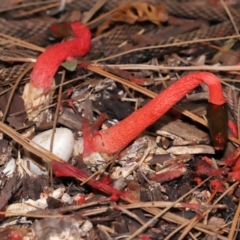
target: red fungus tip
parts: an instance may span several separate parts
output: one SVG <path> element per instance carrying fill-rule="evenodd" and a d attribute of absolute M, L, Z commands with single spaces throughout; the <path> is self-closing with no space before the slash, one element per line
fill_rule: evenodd
<path fill-rule="evenodd" d="M 50 27 L 50 34 L 54 37 L 59 39 L 63 39 L 62 38 L 71 36 L 73 34 L 73 30 L 71 26 L 71 22 L 64 22 L 60 23 L 52 24 Z"/>
<path fill-rule="evenodd" d="M 216 104 L 209 103 L 208 106 L 207 112 L 208 124 L 215 150 L 222 150 L 225 146 L 226 141 L 228 133 L 228 115 L 227 104 L 216 105 Z"/>

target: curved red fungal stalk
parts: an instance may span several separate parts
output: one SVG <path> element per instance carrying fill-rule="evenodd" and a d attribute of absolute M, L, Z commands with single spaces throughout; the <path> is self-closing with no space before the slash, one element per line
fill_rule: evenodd
<path fill-rule="evenodd" d="M 47 105 L 51 100 L 52 92 L 52 88 L 54 85 L 54 76 L 60 65 L 63 61 L 70 57 L 83 57 L 89 52 L 91 43 L 91 33 L 89 29 L 85 26 L 78 22 L 73 22 L 69 24 L 69 25 L 75 35 L 74 39 L 54 45 L 50 47 L 38 57 L 30 77 L 30 82 L 25 87 L 23 95 L 23 98 L 25 102 L 25 106 L 30 120 L 34 119 L 34 118 L 30 111 L 34 108 L 41 108 Z M 36 117 L 39 113 L 35 113 Z"/>
<path fill-rule="evenodd" d="M 108 129 L 92 132 L 90 127 L 86 126 L 86 122 L 83 127 L 84 141 L 84 150 L 83 157 L 88 157 L 92 152 L 97 152 L 109 154 L 113 154 L 123 149 L 143 131 L 149 126 L 162 116 L 176 103 L 189 92 L 203 82 L 207 84 L 209 89 L 209 103 L 211 107 L 209 115 L 208 113 L 210 132 L 212 132 L 213 142 L 217 150 L 223 149 L 227 138 L 227 111 L 220 81 L 214 74 L 206 72 L 197 72 L 184 76 L 169 87 L 144 106 L 133 113 L 122 121 Z"/>
<path fill-rule="evenodd" d="M 61 43 L 52 46 L 39 56 L 34 66 L 30 79 L 30 83 L 34 85 L 39 88 L 43 88 L 45 91 L 49 90 L 52 85 L 53 78 L 61 63 L 69 57 L 83 57 L 89 52 L 91 44 L 91 33 L 89 29 L 85 26 L 78 22 L 74 22 L 70 24 L 70 25 L 75 35 L 74 39 Z"/>

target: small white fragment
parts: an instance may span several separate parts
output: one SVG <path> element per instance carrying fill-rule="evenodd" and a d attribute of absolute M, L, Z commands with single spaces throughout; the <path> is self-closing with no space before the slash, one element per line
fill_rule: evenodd
<path fill-rule="evenodd" d="M 25 158 L 22 160 L 26 162 L 28 167 L 32 174 L 39 175 L 37 176 L 43 175 L 47 175 L 48 173 L 47 169 L 43 167 L 41 168 L 31 159 L 27 157 L 23 157 Z M 45 169 L 47 170 L 44 170 Z"/>
<path fill-rule="evenodd" d="M 127 163 L 123 168 L 122 166 L 122 177 L 125 178 L 131 174 L 132 172 L 138 168 L 138 163 L 136 162 L 129 162 L 131 163 Z"/>
<path fill-rule="evenodd" d="M 39 199 L 35 201 L 31 199 L 29 199 L 24 203 L 30 206 L 35 207 L 37 209 L 46 209 L 48 205 L 47 202 L 47 200 L 43 198 Z"/>
<path fill-rule="evenodd" d="M 166 150 L 168 151 L 166 152 L 177 155 L 186 154 L 213 154 L 215 153 L 215 149 L 213 147 L 206 145 L 196 145 L 194 146 L 188 146 L 176 147 L 172 147 Z"/>
<path fill-rule="evenodd" d="M 88 234 L 91 229 L 92 231 L 93 226 L 91 222 L 87 220 L 86 220 L 83 225 L 82 225 L 80 230 L 81 232 L 81 236 L 84 237 L 88 235 L 86 234 Z"/>
<path fill-rule="evenodd" d="M 10 204 L 12 205 L 7 206 L 5 214 L 6 218 L 8 216 L 17 216 L 28 213 L 29 211 L 33 211 L 38 209 L 25 203 L 13 203 L 15 204 Z"/>
<path fill-rule="evenodd" d="M 66 190 L 64 187 L 61 187 L 57 189 L 52 192 L 52 194 L 50 194 L 53 198 L 58 199 L 60 199 L 63 195 Z"/>
<path fill-rule="evenodd" d="M 73 201 L 72 197 L 68 194 L 66 193 L 64 193 L 61 198 L 62 202 L 66 203 L 71 204 Z"/>
<path fill-rule="evenodd" d="M 83 152 L 83 137 L 80 137 L 80 138 L 76 140 L 74 145 L 73 156 L 78 156 L 82 154 Z"/>
<path fill-rule="evenodd" d="M 8 177 L 12 175 L 16 168 L 16 162 L 14 158 L 11 158 L 10 160 L 6 165 L 2 172 L 2 173 Z"/>

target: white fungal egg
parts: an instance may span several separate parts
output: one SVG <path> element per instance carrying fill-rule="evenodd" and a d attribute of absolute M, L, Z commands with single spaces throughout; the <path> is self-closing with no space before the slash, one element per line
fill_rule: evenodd
<path fill-rule="evenodd" d="M 68 162 L 71 158 L 74 146 L 74 136 L 71 130 L 70 130 L 66 128 L 57 128 L 55 130 L 53 144 L 52 152 L 60 158 L 65 161 Z M 25 156 L 23 157 L 23 161 L 24 159 L 26 165 L 33 174 L 40 175 L 47 175 L 48 173 L 48 169 L 47 171 L 46 166 L 37 160 L 35 156 L 28 152 L 25 152 Z M 35 146 L 36 148 L 40 146 L 48 150 L 50 150 L 51 139 L 52 137 L 53 129 L 52 129 L 45 131 L 35 136 L 32 140 L 31 144 Z"/>
<path fill-rule="evenodd" d="M 56 128 L 55 130 L 53 144 L 52 152 L 56 155 L 63 160 L 67 162 L 69 161 L 73 151 L 74 145 L 74 136 L 71 130 L 70 130 L 66 128 Z M 49 130 L 45 131 L 35 136 L 32 140 L 32 141 L 36 143 L 42 147 L 48 150 L 50 150 L 51 138 L 52 138 L 53 128 Z"/>

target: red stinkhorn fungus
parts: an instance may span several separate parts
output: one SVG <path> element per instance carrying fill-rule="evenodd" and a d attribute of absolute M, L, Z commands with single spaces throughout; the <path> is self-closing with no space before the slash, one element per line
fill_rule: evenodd
<path fill-rule="evenodd" d="M 99 131 L 91 131 L 90 126 L 83 126 L 84 142 L 84 150 L 83 157 L 87 158 L 91 153 L 98 152 L 108 154 L 113 154 L 123 149 L 144 130 L 162 116 L 175 104 L 190 91 L 202 83 L 207 83 L 209 90 L 209 100 L 210 108 L 208 113 L 210 130 L 215 148 L 217 150 L 223 149 L 225 145 L 227 137 L 227 110 L 225 100 L 223 95 L 220 81 L 214 74 L 206 72 L 197 72 L 182 77 L 181 79 L 177 81 L 161 93 L 148 103 L 117 124 L 107 129 Z"/>
<path fill-rule="evenodd" d="M 38 121 L 39 113 L 40 110 L 51 102 L 53 92 L 54 84 L 53 78 L 61 63 L 68 58 L 73 57 L 83 57 L 89 52 L 91 43 L 91 33 L 89 29 L 85 26 L 78 22 L 73 22 L 69 24 L 75 35 L 74 39 L 61 43 L 54 45 L 49 48 L 43 53 L 38 57 L 30 77 L 30 81 L 24 88 L 23 97 L 25 104 L 26 111 L 27 111 L 29 120 L 33 120 Z"/>

